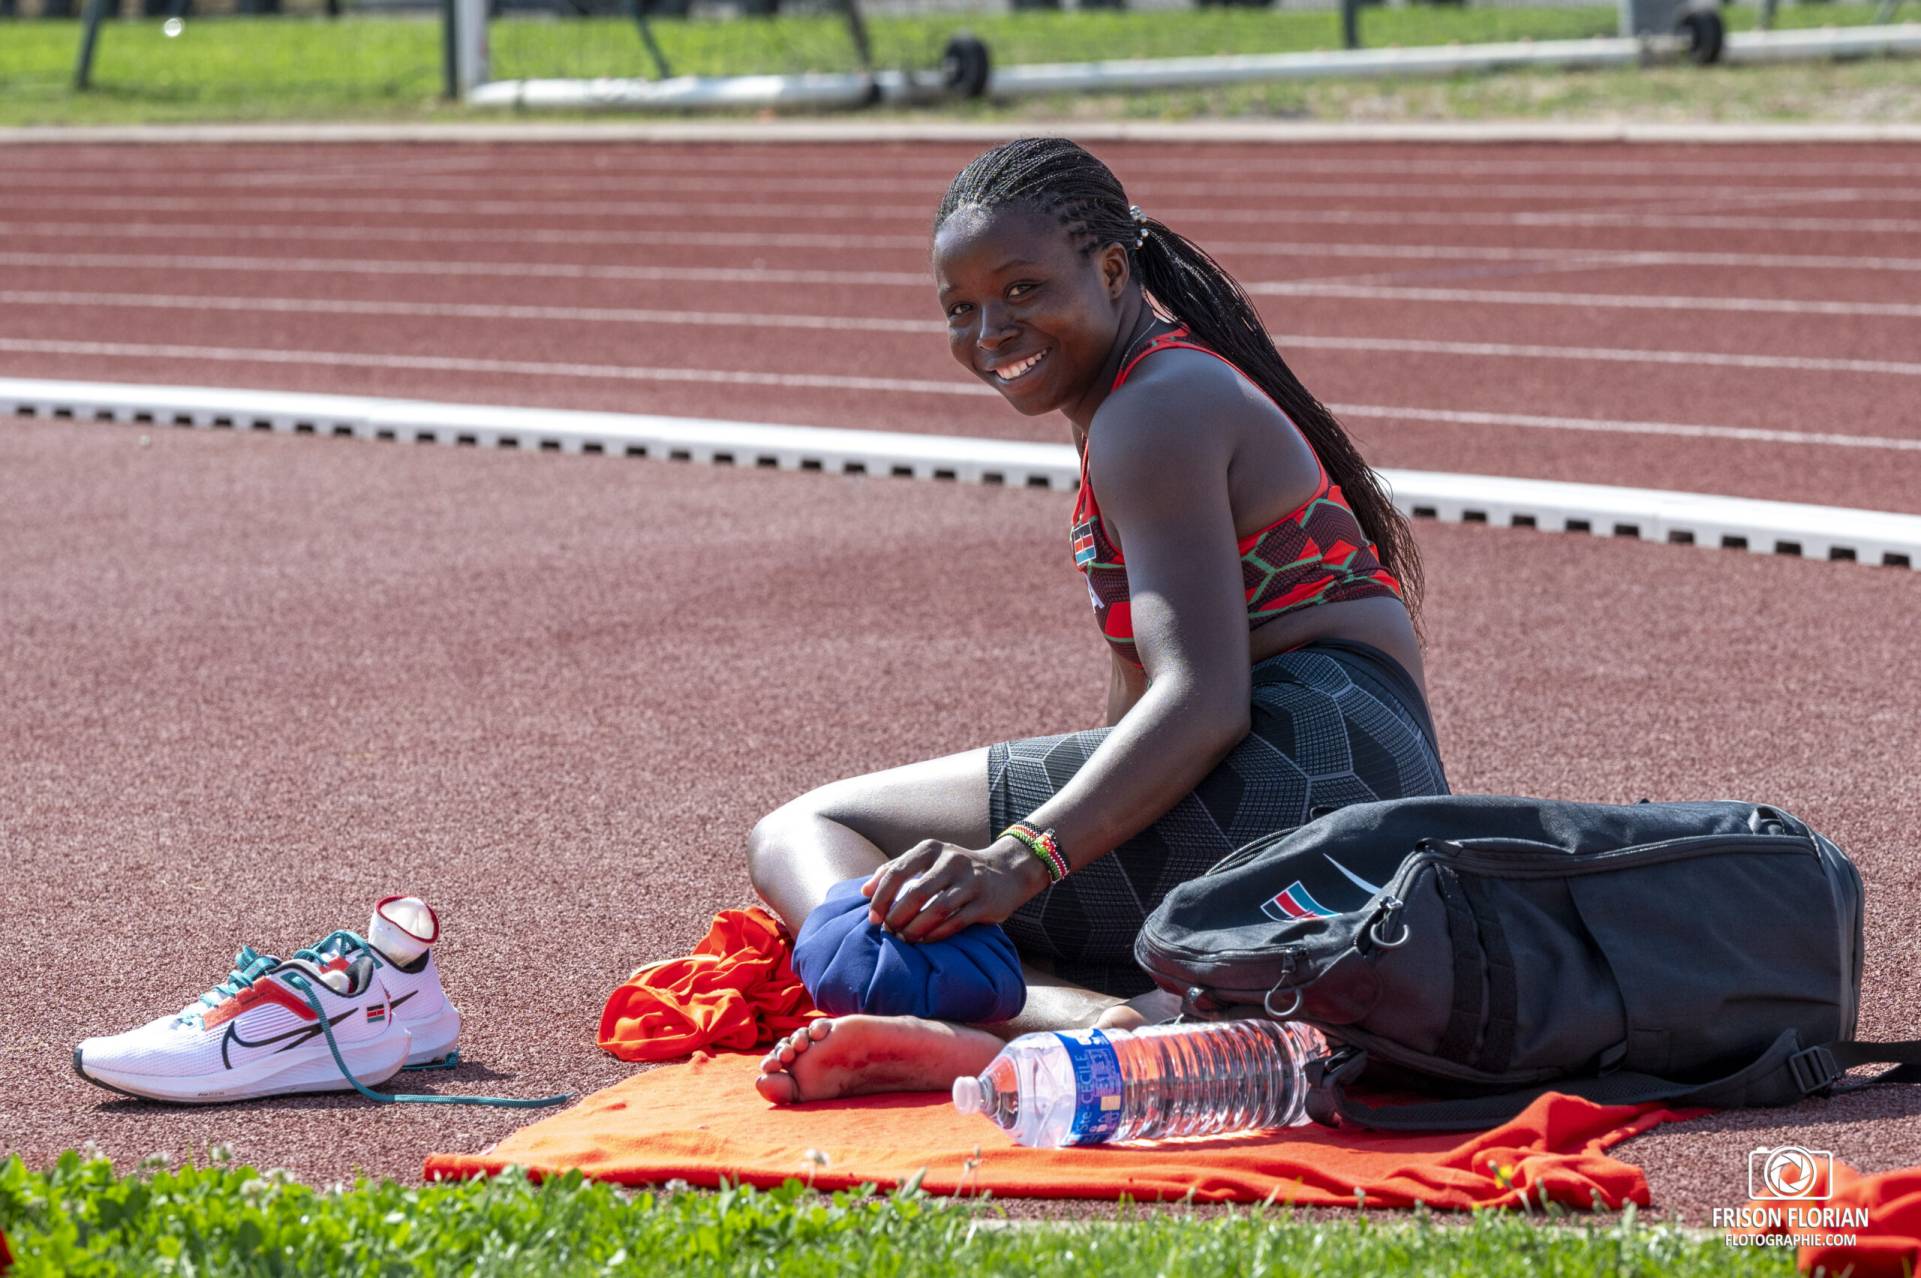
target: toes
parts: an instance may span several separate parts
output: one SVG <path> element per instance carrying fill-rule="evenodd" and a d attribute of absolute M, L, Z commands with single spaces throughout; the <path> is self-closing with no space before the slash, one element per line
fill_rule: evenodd
<path fill-rule="evenodd" d="M 792 1056 L 805 1052 L 812 1045 L 825 1039 L 830 1031 L 832 1022 L 828 1019 L 822 1018 L 811 1022 L 792 1033 L 782 1046 L 783 1058 L 791 1062 Z"/>
<path fill-rule="evenodd" d="M 784 1072 L 774 1072 L 760 1075 L 755 1081 L 755 1088 L 763 1098 L 775 1105 L 790 1105 L 799 1102 L 798 1084 L 792 1075 Z"/>
<path fill-rule="evenodd" d="M 793 1104 L 799 1101 L 799 1086 L 794 1076 L 786 1071 L 812 1046 L 826 1038 L 832 1027 L 831 1018 L 820 1018 L 806 1024 L 779 1041 L 760 1061 L 760 1075 L 756 1080 L 755 1086 L 765 1098 L 776 1104 Z"/>

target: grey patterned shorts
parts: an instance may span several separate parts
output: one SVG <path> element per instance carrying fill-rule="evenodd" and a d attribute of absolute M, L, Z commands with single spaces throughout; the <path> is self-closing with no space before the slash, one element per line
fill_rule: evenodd
<path fill-rule="evenodd" d="M 1198 876 L 1231 851 L 1255 839 L 1303 824 L 1318 810 L 1383 799 L 1449 793 L 1432 726 L 1418 688 L 1404 669 L 1388 655 L 1366 645 L 1326 642 L 1271 657 L 1253 667 L 1252 730 L 1199 785 L 1147 829 L 1026 903 L 1004 924 L 1018 949 L 1074 983 L 1127 998 L 1154 988 L 1132 959 L 1133 940 L 1147 917 L 1175 885 Z M 1067 784 L 1111 729 L 1104 728 L 996 744 L 989 749 L 990 822 L 995 831 L 1024 818 Z M 1359 888 L 1337 879 L 1308 886 L 1317 899 L 1339 910 Z"/>

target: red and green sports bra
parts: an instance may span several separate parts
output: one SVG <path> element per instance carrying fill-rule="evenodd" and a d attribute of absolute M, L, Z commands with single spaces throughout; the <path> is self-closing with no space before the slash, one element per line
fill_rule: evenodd
<path fill-rule="evenodd" d="M 1337 485 L 1332 484 L 1317 455 L 1320 476 L 1316 491 L 1301 507 L 1238 541 L 1250 631 L 1286 613 L 1314 605 L 1384 596 L 1402 597 L 1400 583 L 1380 565 L 1375 545 L 1369 542 Z M 1072 517 L 1071 540 L 1074 563 L 1085 579 L 1098 625 L 1116 651 L 1134 665 L 1141 666 L 1132 631 L 1129 586 L 1121 549 L 1107 536 L 1088 477 L 1085 447 L 1081 457 L 1080 486 Z M 1225 356 L 1190 340 L 1186 328 L 1177 328 L 1156 338 L 1121 368 L 1112 389 L 1118 391 L 1141 360 L 1158 351 L 1175 348 L 1197 350 L 1221 360 L 1245 378 Z"/>

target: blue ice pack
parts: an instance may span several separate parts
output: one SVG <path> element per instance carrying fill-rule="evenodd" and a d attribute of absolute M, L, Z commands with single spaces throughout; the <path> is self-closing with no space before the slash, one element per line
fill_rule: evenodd
<path fill-rule="evenodd" d="M 912 943 L 868 921 L 869 900 L 859 892 L 863 877 L 837 883 L 804 922 L 794 946 L 793 967 L 819 1009 L 833 1015 L 859 1013 L 915 1016 L 970 1024 L 1011 1020 L 1024 1007 L 1026 988 L 1018 955 L 1007 933 L 998 924 L 975 924 L 942 941 Z"/>

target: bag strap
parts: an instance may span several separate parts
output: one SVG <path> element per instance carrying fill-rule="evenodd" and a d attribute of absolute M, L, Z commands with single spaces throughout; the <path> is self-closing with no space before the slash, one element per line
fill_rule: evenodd
<path fill-rule="evenodd" d="M 1345 1090 L 1365 1069 L 1366 1053 L 1348 1046 L 1307 1064 L 1308 1115 L 1324 1125 L 1412 1131 L 1485 1129 L 1508 1121 L 1545 1093 L 1558 1092 L 1609 1105 L 1660 1102 L 1721 1108 L 1784 1104 L 1835 1088 L 1852 1066 L 1886 1063 L 1897 1067 L 1845 1088 L 1849 1091 L 1885 1083 L 1921 1083 L 1921 1040 L 1889 1042 L 1837 1041 L 1804 1049 L 1795 1030 L 1786 1031 L 1755 1062 L 1722 1078 L 1704 1083 L 1682 1082 L 1624 1070 L 1594 1078 L 1572 1078 L 1495 1095 L 1378 1106 L 1356 1101 Z"/>
<path fill-rule="evenodd" d="M 1836 1090 L 1851 1091 L 1887 1083 L 1921 1083 L 1921 1041 L 1903 1041 L 1888 1043 L 1843 1040 L 1809 1049 L 1800 1055 L 1812 1058 L 1807 1067 L 1814 1076 L 1827 1078 L 1829 1087 L 1839 1083 L 1848 1069 L 1861 1065 L 1890 1063 L 1896 1066 L 1871 1078 L 1853 1082 Z M 1822 1083 L 1803 1088 L 1804 1093 L 1821 1089 Z"/>

